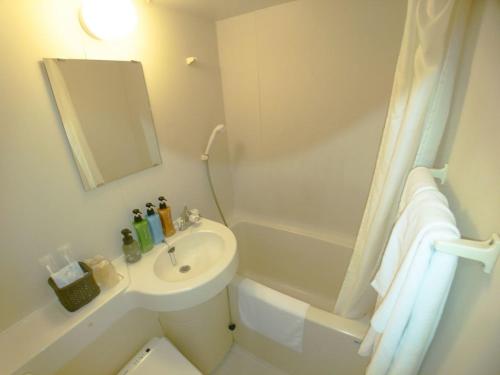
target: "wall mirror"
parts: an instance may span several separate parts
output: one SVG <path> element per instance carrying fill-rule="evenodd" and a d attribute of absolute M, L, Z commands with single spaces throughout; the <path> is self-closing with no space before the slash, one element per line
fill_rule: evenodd
<path fill-rule="evenodd" d="M 43 61 L 62 122 L 74 156 L 85 190 L 89 190 L 130 174 L 161 164 L 161 159 L 142 66 L 138 61 L 114 61 L 63 59 L 44 59 Z"/>

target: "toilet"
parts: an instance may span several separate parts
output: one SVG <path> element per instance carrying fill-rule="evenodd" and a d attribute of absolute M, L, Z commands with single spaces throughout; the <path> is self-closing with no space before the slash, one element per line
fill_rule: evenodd
<path fill-rule="evenodd" d="M 202 375 L 202 373 L 191 364 L 177 349 L 170 341 L 163 337 L 154 337 L 119 371 L 118 375 Z"/>

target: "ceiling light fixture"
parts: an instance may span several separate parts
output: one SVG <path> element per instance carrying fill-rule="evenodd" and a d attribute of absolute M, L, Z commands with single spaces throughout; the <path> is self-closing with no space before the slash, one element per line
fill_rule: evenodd
<path fill-rule="evenodd" d="M 106 40 L 114 40 L 122 38 L 131 33 L 135 28 L 137 24 L 137 12 L 132 0 L 82 0 L 80 15 L 80 21 L 84 30 L 92 36 L 99 39 Z"/>

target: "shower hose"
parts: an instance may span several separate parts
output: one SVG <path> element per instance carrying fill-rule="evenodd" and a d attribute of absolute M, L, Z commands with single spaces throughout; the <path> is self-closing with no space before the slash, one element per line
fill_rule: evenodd
<path fill-rule="evenodd" d="M 228 225 L 222 210 L 219 203 L 214 187 L 210 170 L 209 162 L 208 158 L 205 162 L 207 175 L 210 188 L 214 201 L 224 225 L 227 227 Z"/>

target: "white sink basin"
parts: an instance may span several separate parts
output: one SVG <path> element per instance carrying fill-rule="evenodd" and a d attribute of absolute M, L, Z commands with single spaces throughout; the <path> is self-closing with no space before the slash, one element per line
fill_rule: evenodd
<path fill-rule="evenodd" d="M 137 305 L 157 311 L 173 311 L 191 307 L 209 300 L 225 288 L 233 278 L 237 270 L 238 262 L 236 247 L 236 240 L 231 230 L 219 223 L 203 218 L 200 223 L 189 228 L 167 239 L 169 245 L 163 244 L 157 245 L 138 262 L 129 266 L 130 284 L 126 292 Z M 172 264 L 168 249 L 175 248 L 176 265 Z"/>
<path fill-rule="evenodd" d="M 163 251 L 157 258 L 154 265 L 154 271 L 158 278 L 168 282 L 175 282 L 182 281 L 197 277 L 208 271 L 210 268 L 214 267 L 221 258 L 224 251 L 224 241 L 217 233 L 211 232 L 195 232 L 187 236 L 179 239 L 172 243 L 175 249 L 174 255 L 176 260 L 176 265 L 174 266 L 170 257 L 167 251 Z"/>

